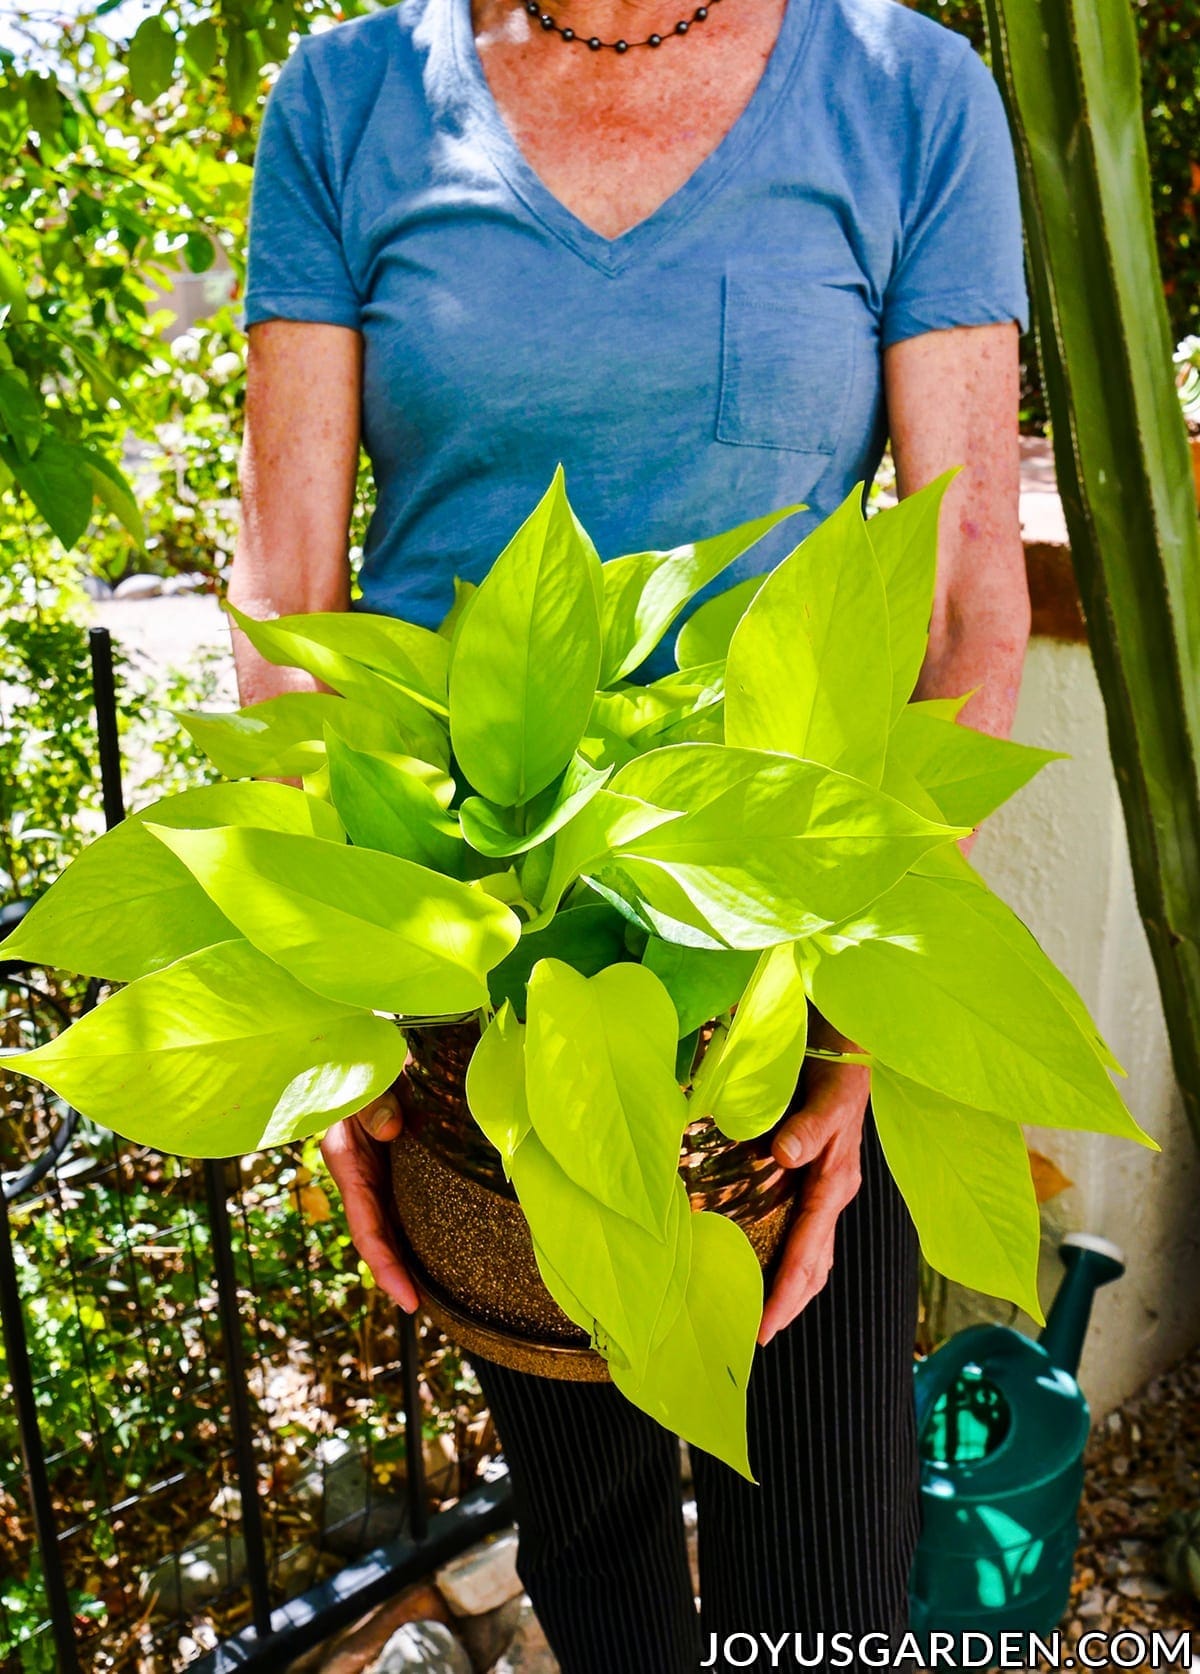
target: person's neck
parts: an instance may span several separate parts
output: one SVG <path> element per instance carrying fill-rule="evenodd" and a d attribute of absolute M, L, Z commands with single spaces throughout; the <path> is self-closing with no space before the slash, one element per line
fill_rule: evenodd
<path fill-rule="evenodd" d="M 605 39 L 644 37 L 654 32 L 665 34 L 673 31 L 678 20 L 691 21 L 697 7 L 688 0 L 540 0 L 542 10 L 554 18 L 556 23 L 574 29 L 579 36 L 598 36 Z M 506 5 L 515 10 L 522 0 L 501 0 L 501 10 Z M 720 0 L 709 0 L 716 7 Z"/>

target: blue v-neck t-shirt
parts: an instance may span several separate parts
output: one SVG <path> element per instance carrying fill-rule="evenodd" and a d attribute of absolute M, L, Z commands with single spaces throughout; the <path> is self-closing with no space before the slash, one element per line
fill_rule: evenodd
<path fill-rule="evenodd" d="M 569 497 L 603 557 L 694 540 L 788 503 L 808 502 L 707 590 L 771 567 L 878 466 L 887 435 L 881 353 L 888 344 L 935 329 L 1029 318 L 1012 139 L 995 79 L 967 40 L 893 0 L 788 0 L 777 39 L 750 102 L 717 147 L 655 213 L 613 240 L 575 218 L 526 163 L 491 94 L 475 45 L 468 0 L 404 0 L 301 40 L 283 66 L 265 104 L 251 187 L 244 324 L 275 317 L 355 327 L 364 337 L 361 431 L 377 488 L 361 560 L 359 607 L 435 626 L 452 605 L 454 577 L 478 581 L 563 463 Z M 672 667 L 667 645 L 642 669 L 641 678 Z"/>

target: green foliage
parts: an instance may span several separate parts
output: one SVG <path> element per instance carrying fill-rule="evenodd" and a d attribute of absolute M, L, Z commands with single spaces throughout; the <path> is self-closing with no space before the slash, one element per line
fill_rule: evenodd
<path fill-rule="evenodd" d="M 808 1017 L 803 967 L 797 942 L 784 942 L 767 949 L 760 956 L 729 1024 L 718 1024 L 696 1076 L 693 1095 L 699 1106 L 712 1114 L 725 1134 L 734 1139 L 750 1139 L 772 1128 L 788 1108 L 795 1091 L 805 1055 Z"/>
<path fill-rule="evenodd" d="M 922 1231 L 924 1259 L 937 1271 L 953 1270 L 957 1280 L 977 1290 L 1011 1299 L 1037 1320 L 1042 1318 L 1036 1283 L 1040 1227 L 1037 1201 L 1020 1128 L 1002 1115 L 967 1107 L 876 1062 L 871 1072 L 872 1106 L 886 1162 Z M 971 1154 L 964 1153 L 961 1136 L 965 1128 L 970 1134 Z"/>
<path fill-rule="evenodd" d="M 1186 430 L 1173 378 L 1170 328 L 1155 245 L 1149 163 L 1140 120 L 1137 37 L 1124 0 L 986 0 L 997 69 L 1016 134 L 1046 390 L 1054 420 L 1056 470 L 1128 834 L 1137 898 L 1155 964 L 1185 1108 L 1200 1140 L 1200 630 L 1200 526 Z"/>
<path fill-rule="evenodd" d="M 599 680 L 602 643 L 599 559 L 566 500 L 561 466 L 545 496 L 496 562 L 486 582 L 472 598 L 457 631 L 449 691 L 451 744 L 467 779 L 485 799 L 502 807 L 523 808 L 568 767 L 583 737 Z"/>
<path fill-rule="evenodd" d="M 1172 0 L 1124 0 L 1135 26 L 1141 91 L 1134 90 L 1135 108 L 1140 108 L 1151 168 L 1150 201 L 1173 342 L 1200 333 L 1200 230 L 1196 221 L 1200 197 L 1200 11 Z M 965 35 L 987 56 L 986 0 L 906 0 L 918 10 Z M 1047 416 L 1032 342 L 1028 342 L 1026 400 L 1031 418 Z"/>
<path fill-rule="evenodd" d="M 857 487 L 803 546 L 795 561 L 779 566 L 752 600 L 734 632 L 728 649 L 725 706 L 727 743 L 814 759 L 877 786 L 887 746 L 892 688 L 889 612 L 883 574 L 859 507 L 861 488 Z M 870 657 L 854 655 L 864 644 L 871 647 Z"/>
<path fill-rule="evenodd" d="M 404 1065 L 405 1039 L 388 1021 L 314 992 L 243 940 L 233 939 L 202 948 L 119 989 L 105 1004 L 82 1016 L 60 1036 L 25 1055 L 23 1064 L 71 1104 L 135 1140 L 182 1155 L 190 1151 L 198 1102 L 206 1109 L 205 1154 L 231 1156 L 304 1138 L 361 1107 L 391 1084 Z"/>
<path fill-rule="evenodd" d="M 1070 984 L 957 850 L 958 816 L 996 805 L 1050 759 L 960 728 L 957 699 L 907 708 L 925 642 L 942 480 L 866 524 L 858 491 L 775 568 L 731 629 L 726 658 L 640 688 L 616 674 L 678 611 L 680 556 L 636 554 L 602 566 L 568 503 L 561 472 L 463 608 L 453 640 L 359 613 L 246 624 L 271 655 L 317 672 L 340 695 L 278 697 L 256 733 L 253 712 L 199 728 L 228 766 L 301 766 L 305 785 L 228 783 L 167 798 L 98 842 L 55 884 L 10 940 L 14 955 L 134 979 L 46 1048 L 0 1057 L 0 1066 L 42 1079 L 117 1131 L 190 1154 L 227 1154 L 314 1133 L 391 1082 L 404 1060 L 401 1032 L 476 1012 L 485 1028 L 467 1074 L 467 1100 L 515 1184 L 547 1287 L 586 1331 L 631 1399 L 748 1476 L 743 1399 L 761 1312 L 761 1273 L 751 1245 L 732 1220 L 691 1213 L 677 1162 L 688 1120 L 708 1114 L 733 1139 L 765 1132 L 787 1108 L 804 1057 L 811 1000 L 881 1071 L 883 1129 L 931 1262 L 1030 1307 L 1037 1235 L 1021 1121 L 1089 1128 L 1147 1142 L 1110 1082 L 1111 1056 Z M 714 555 L 739 551 L 770 518 L 697 544 L 688 586 L 705 585 Z M 937 1175 L 918 1168 L 912 1134 L 929 1130 Z M 134 852 L 143 896 L 135 913 L 124 861 Z M 87 921 L 84 898 L 123 908 Z"/>

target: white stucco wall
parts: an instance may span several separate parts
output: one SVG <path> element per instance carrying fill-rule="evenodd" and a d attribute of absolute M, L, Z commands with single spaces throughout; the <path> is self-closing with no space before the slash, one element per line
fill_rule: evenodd
<path fill-rule="evenodd" d="M 1174 1078 L 1152 964 L 1135 902 L 1124 824 L 1108 750 L 1103 706 L 1087 646 L 1035 638 L 1030 645 L 1013 736 L 1022 741 L 1070 752 L 1071 760 L 1050 763 L 1034 781 L 985 823 L 971 857 L 995 890 L 1016 910 L 1077 987 L 1129 1077 L 1120 1087 L 1138 1121 L 1163 1147 L 1159 1154 L 1128 1142 L 1040 1127 L 1027 1129 L 1031 1145 L 1054 1160 L 1074 1185 L 1046 1205 L 1041 1284 L 1043 1307 L 1048 1306 L 1062 1272 L 1054 1251 L 1058 1231 L 1079 1230 L 1102 1234 L 1122 1246 L 1129 1266 L 1124 1278 L 1099 1292 L 1080 1376 L 1097 1418 L 1200 1340 L 1200 1151 L 1184 1118 Z M 1008 1317 L 1008 1313 L 964 1292 L 953 1297 L 951 1324 L 973 1317 Z"/>

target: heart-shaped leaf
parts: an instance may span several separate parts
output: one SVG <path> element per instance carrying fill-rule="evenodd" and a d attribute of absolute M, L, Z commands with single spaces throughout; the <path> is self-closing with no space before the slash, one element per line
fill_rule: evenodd
<path fill-rule="evenodd" d="M 367 1011 L 318 996 L 241 939 L 206 947 L 121 988 L 51 1041 L 28 1052 L 0 1056 L 0 1065 L 44 1082 L 85 1115 L 133 1141 L 187 1157 L 226 1157 L 278 1146 L 321 1131 L 387 1089 L 403 1069 L 407 1049 L 399 1028 Z"/>

